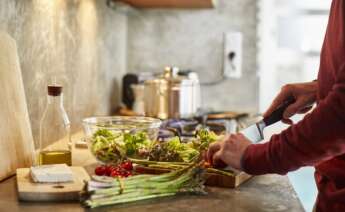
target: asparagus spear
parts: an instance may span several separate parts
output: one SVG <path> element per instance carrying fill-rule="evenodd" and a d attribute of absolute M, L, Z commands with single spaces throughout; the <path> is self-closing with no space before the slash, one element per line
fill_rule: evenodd
<path fill-rule="evenodd" d="M 118 178 L 110 182 L 101 178 L 95 178 L 91 181 L 87 182 L 81 195 L 82 204 L 87 207 L 93 208 L 102 206 L 119 204 L 132 202 L 146 199 L 150 199 L 168 196 L 171 196 L 184 193 L 191 193 L 204 194 L 204 173 L 205 171 L 202 167 L 201 163 L 196 164 L 191 164 L 175 171 L 160 175 L 146 175 L 129 177 L 124 179 Z M 100 187 L 92 187 L 96 186 Z"/>

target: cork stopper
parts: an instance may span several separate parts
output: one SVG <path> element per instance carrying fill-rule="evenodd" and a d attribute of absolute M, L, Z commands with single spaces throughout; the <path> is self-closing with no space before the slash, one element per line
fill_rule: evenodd
<path fill-rule="evenodd" d="M 58 85 L 48 85 L 48 95 L 51 96 L 60 96 L 62 92 L 62 86 Z"/>

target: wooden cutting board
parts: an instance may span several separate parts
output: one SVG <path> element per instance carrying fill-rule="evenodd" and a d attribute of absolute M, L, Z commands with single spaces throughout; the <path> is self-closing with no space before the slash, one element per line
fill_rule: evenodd
<path fill-rule="evenodd" d="M 34 147 L 33 139 L 31 129 L 24 90 L 23 82 L 18 57 L 16 43 L 6 32 L 0 32 L 0 162 L 0 180 L 1 180 L 14 174 L 17 167 L 29 167 L 32 163 Z"/>
<path fill-rule="evenodd" d="M 239 186 L 254 176 L 249 175 L 244 172 L 236 171 L 235 173 L 234 171 L 234 176 L 228 176 L 217 174 L 211 173 L 207 173 L 206 175 L 207 179 L 205 185 L 209 186 L 218 187 L 231 188 L 235 188 Z M 142 174 L 160 174 L 169 172 L 171 170 L 165 169 L 160 169 L 148 167 L 140 165 L 138 165 L 134 168 L 136 172 Z"/>
<path fill-rule="evenodd" d="M 216 174 L 210 173 L 207 174 L 208 176 L 207 180 L 205 184 L 209 186 L 217 187 L 232 188 L 236 188 L 247 181 L 254 176 L 249 175 L 244 172 L 237 172 L 239 173 L 235 173 L 235 174 L 233 177 Z"/>
<path fill-rule="evenodd" d="M 67 183 L 34 183 L 31 177 L 29 168 L 23 168 L 17 170 L 17 182 L 18 196 L 19 200 L 24 201 L 46 202 L 73 201 L 79 201 L 79 193 L 83 188 L 85 180 L 90 180 L 89 175 L 83 167 L 71 167 L 73 173 L 74 181 Z"/>

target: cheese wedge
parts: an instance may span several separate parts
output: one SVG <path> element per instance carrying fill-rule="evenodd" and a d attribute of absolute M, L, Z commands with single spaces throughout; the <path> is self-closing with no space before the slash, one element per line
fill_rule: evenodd
<path fill-rule="evenodd" d="M 73 180 L 73 174 L 70 168 L 70 167 L 65 164 L 56 164 L 52 165 L 46 165 L 31 167 L 30 170 L 31 176 L 34 182 L 41 183 L 53 183 L 72 182 Z"/>

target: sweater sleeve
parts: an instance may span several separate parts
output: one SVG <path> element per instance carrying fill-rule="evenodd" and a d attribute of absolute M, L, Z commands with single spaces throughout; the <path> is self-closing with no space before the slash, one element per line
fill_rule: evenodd
<path fill-rule="evenodd" d="M 332 158 L 338 155 L 345 153 L 345 63 L 338 73 L 337 80 L 332 89 L 324 100 L 319 101 L 318 105 L 312 112 L 305 116 L 303 120 L 284 131 L 281 134 L 272 136 L 269 142 L 261 144 L 254 144 L 249 146 L 246 150 L 242 158 L 242 167 L 244 171 L 250 174 L 256 175 L 272 173 L 283 174 L 297 169 L 303 166 L 314 165 Z"/>

